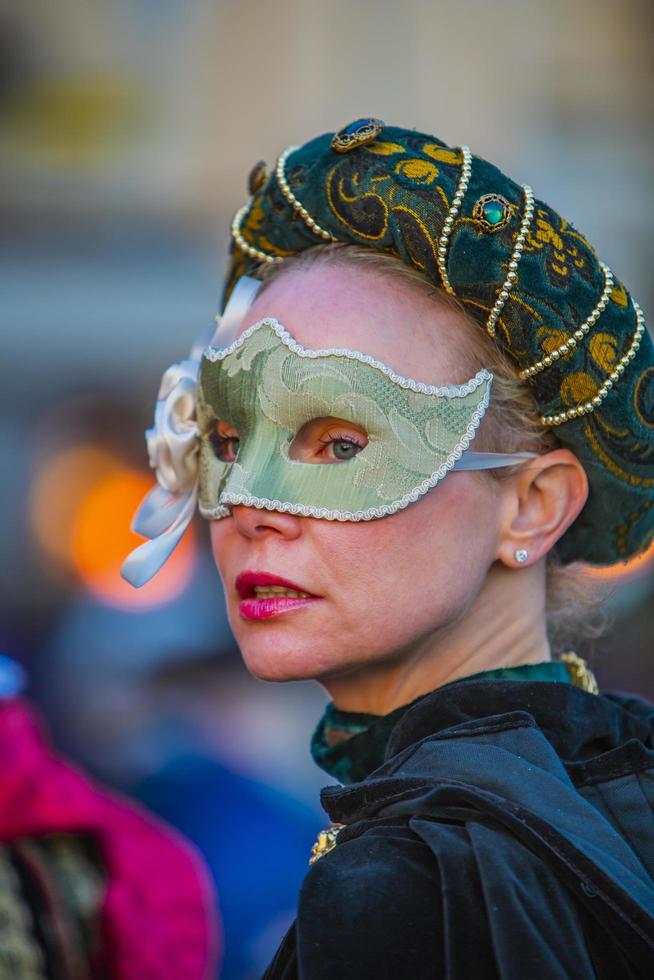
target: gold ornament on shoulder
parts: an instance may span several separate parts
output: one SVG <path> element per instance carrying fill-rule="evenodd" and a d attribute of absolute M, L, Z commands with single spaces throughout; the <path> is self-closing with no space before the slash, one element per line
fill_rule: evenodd
<path fill-rule="evenodd" d="M 335 847 L 338 834 L 345 825 L 336 823 L 331 825 L 328 829 L 319 832 L 317 839 L 311 850 L 311 856 L 308 864 L 312 864 L 331 851 Z"/>
<path fill-rule="evenodd" d="M 592 694 L 599 694 L 598 684 L 595 676 L 588 666 L 585 660 L 573 652 L 567 652 L 560 655 L 559 659 L 566 665 L 571 681 L 574 686 Z"/>

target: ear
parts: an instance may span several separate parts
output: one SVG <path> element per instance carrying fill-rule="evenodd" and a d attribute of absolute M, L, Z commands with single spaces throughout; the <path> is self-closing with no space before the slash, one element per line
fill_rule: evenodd
<path fill-rule="evenodd" d="M 533 564 L 548 553 L 580 513 L 588 497 L 588 479 L 582 464 L 570 450 L 558 449 L 531 460 L 505 481 L 503 488 L 503 513 L 497 557 L 507 567 L 515 568 Z M 515 553 L 520 551 L 527 552 L 528 557 L 519 563 Z"/>

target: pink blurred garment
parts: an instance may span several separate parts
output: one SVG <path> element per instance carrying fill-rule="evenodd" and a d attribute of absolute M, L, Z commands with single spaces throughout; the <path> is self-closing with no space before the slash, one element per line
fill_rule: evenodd
<path fill-rule="evenodd" d="M 113 980 L 208 980 L 217 976 L 219 932 L 214 891 L 199 855 L 178 834 L 135 805 L 94 784 L 92 780 L 56 754 L 47 741 L 34 710 L 21 697 L 0 701 L 0 843 L 7 844 L 23 839 L 58 833 L 91 835 L 98 843 L 106 874 L 106 889 L 101 907 L 100 942 L 96 961 Z"/>

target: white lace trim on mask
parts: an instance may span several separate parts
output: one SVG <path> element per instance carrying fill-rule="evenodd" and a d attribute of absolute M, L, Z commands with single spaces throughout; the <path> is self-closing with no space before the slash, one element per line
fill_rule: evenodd
<path fill-rule="evenodd" d="M 268 325 L 290 350 L 302 357 L 313 358 L 328 356 L 341 356 L 367 364 L 380 371 L 401 387 L 421 393 L 451 398 L 464 397 L 477 389 L 483 382 L 492 380 L 493 374 L 486 369 L 481 370 L 465 384 L 440 386 L 425 384 L 399 374 L 379 360 L 358 351 L 342 348 L 331 348 L 314 350 L 303 347 L 274 317 L 267 317 L 254 324 L 228 346 L 224 348 L 207 347 L 202 357 L 213 363 L 222 360 L 242 346 L 245 341 L 256 331 Z"/>
<path fill-rule="evenodd" d="M 218 519 L 229 515 L 229 509 L 224 505 L 241 505 L 305 516 L 311 516 L 329 520 L 350 521 L 362 521 L 371 520 L 393 514 L 419 499 L 439 482 L 453 467 L 470 444 L 489 404 L 490 390 L 489 386 L 481 402 L 474 412 L 463 436 L 438 469 L 407 494 L 389 504 L 354 512 L 334 510 L 235 493 L 224 493 L 220 495 L 218 505 L 212 508 L 199 507 L 201 515 L 207 518 Z"/>

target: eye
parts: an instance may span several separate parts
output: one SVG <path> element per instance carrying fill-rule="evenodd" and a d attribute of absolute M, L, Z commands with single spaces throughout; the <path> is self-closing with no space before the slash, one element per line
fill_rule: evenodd
<path fill-rule="evenodd" d="M 235 429 L 224 422 L 220 420 L 215 422 L 214 427 L 209 434 L 209 440 L 212 446 L 214 454 L 219 461 L 226 463 L 234 462 L 238 453 L 240 440 Z"/>
<path fill-rule="evenodd" d="M 353 458 L 366 447 L 368 440 L 366 433 L 356 424 L 340 419 L 327 417 L 314 419 L 302 426 L 293 439 L 289 452 L 289 458 L 302 462 L 324 464 L 345 462 Z"/>
<path fill-rule="evenodd" d="M 363 444 L 351 438 L 328 437 L 322 438 L 318 440 L 321 445 L 325 447 L 324 455 L 327 457 L 332 454 L 334 458 L 344 461 L 353 458 L 364 448 Z"/>

